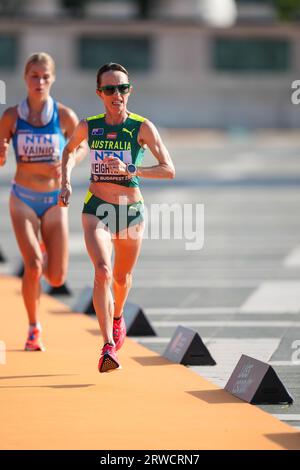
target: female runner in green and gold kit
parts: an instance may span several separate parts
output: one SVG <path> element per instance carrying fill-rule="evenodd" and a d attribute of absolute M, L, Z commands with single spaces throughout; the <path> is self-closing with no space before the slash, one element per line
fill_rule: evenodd
<path fill-rule="evenodd" d="M 132 273 L 140 252 L 144 226 L 144 206 L 143 199 L 139 186 L 139 178 L 175 178 L 175 170 L 169 154 L 155 126 L 147 119 L 127 110 L 127 103 L 132 90 L 127 70 L 119 64 L 111 63 L 100 67 L 97 76 L 97 95 L 102 99 L 106 113 L 83 119 L 78 125 L 63 152 L 62 187 L 59 199 L 61 205 L 68 205 L 72 191 L 70 177 L 73 166 L 74 152 L 83 140 L 87 140 L 90 148 L 91 168 L 91 182 L 84 203 L 82 218 L 86 247 L 94 266 L 95 273 L 94 282 L 93 301 L 104 342 L 98 367 L 100 373 L 121 367 L 116 352 L 123 344 L 126 334 L 126 330 L 123 314 L 123 308 L 132 284 Z M 144 151 L 147 146 L 159 163 L 150 167 L 141 167 Z M 111 260 L 114 247 L 114 266 Z M 114 299 L 110 288 L 112 283 Z"/>

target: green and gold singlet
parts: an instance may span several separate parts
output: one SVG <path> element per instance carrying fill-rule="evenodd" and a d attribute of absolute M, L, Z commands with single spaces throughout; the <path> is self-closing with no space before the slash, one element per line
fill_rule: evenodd
<path fill-rule="evenodd" d="M 139 178 L 136 176 L 119 175 L 114 173 L 103 161 L 104 158 L 112 156 L 121 159 L 125 164 L 134 163 L 137 167 L 141 165 L 144 154 L 144 150 L 139 144 L 137 139 L 141 124 L 147 119 L 131 112 L 123 124 L 115 125 L 108 125 L 105 121 L 105 114 L 102 114 L 87 118 L 88 128 L 88 143 L 90 148 L 91 166 L 91 182 L 108 182 L 129 187 L 139 187 Z"/>

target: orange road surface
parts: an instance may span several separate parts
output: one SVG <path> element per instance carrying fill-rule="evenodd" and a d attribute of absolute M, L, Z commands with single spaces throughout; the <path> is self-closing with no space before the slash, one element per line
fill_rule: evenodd
<path fill-rule="evenodd" d="M 127 338 L 119 354 L 123 369 L 109 373 L 99 374 L 97 368 L 101 342 L 96 321 L 88 316 L 71 312 L 60 302 L 46 295 L 41 296 L 41 319 L 44 330 L 43 339 L 47 349 L 45 353 L 23 351 L 27 330 L 27 321 L 20 291 L 21 284 L 18 279 L 0 276 L 0 340 L 6 344 L 6 364 L 0 364 L 0 449 L 148 449 L 195 449 L 300 449 L 300 433 L 256 407 L 243 402 L 215 386 L 184 366 L 173 364 Z"/>

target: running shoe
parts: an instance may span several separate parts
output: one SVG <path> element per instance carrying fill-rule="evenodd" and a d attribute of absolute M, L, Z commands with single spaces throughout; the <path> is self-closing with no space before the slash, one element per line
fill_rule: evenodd
<path fill-rule="evenodd" d="M 122 346 L 126 337 L 126 327 L 123 315 L 117 320 L 115 318 L 113 321 L 113 338 L 115 343 L 115 347 L 118 351 Z"/>
<path fill-rule="evenodd" d="M 100 373 L 105 372 L 119 368 L 120 366 L 116 353 L 116 351 L 115 346 L 112 345 L 108 343 L 107 343 L 103 346 L 102 350 L 101 355 L 99 360 L 98 369 Z"/>
<path fill-rule="evenodd" d="M 25 346 L 25 351 L 45 351 L 45 349 L 41 341 L 40 337 L 41 333 L 39 329 L 35 328 L 29 332 L 27 340 Z"/>

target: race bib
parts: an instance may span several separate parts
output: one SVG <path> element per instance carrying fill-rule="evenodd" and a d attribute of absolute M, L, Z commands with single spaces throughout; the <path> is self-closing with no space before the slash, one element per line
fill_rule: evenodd
<path fill-rule="evenodd" d="M 58 161 L 60 157 L 59 135 L 55 134 L 45 134 L 23 133 L 18 134 L 18 153 L 20 162 L 30 163 L 37 162 L 51 162 Z"/>
<path fill-rule="evenodd" d="M 132 163 L 132 156 L 130 150 L 90 150 L 91 160 L 91 180 L 95 182 L 102 181 L 126 181 L 130 179 L 130 177 L 126 175 L 118 175 L 118 172 L 114 172 L 103 160 L 108 157 L 118 158 L 126 164 Z"/>

